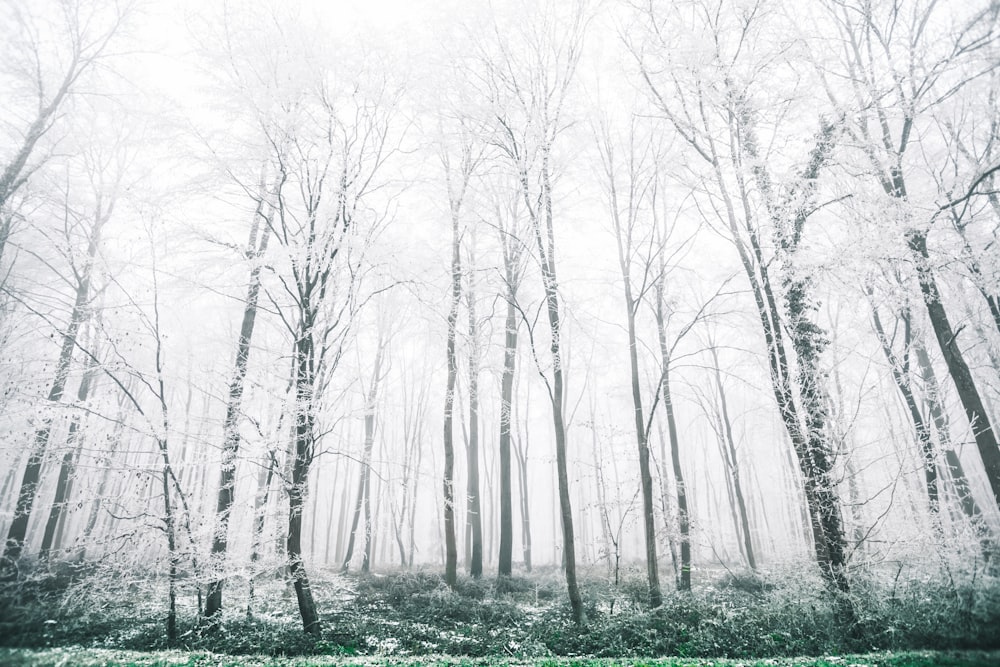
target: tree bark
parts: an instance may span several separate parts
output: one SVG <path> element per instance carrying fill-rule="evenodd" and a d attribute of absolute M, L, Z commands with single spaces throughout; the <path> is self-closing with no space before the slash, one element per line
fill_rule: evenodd
<path fill-rule="evenodd" d="M 960 460 L 951 443 L 950 427 L 947 415 L 941 402 L 940 389 L 931 360 L 922 341 L 918 337 L 914 342 L 914 350 L 924 387 L 924 393 L 931 419 L 937 434 L 939 447 L 943 451 L 951 480 L 954 485 L 960 507 L 966 516 L 978 530 L 986 530 L 981 509 L 972 492 Z"/>
<path fill-rule="evenodd" d="M 650 470 L 650 457 L 646 416 L 643 409 L 636 335 L 636 311 L 639 305 L 633 295 L 627 252 L 631 252 L 631 228 L 623 230 L 619 220 L 615 190 L 612 181 L 612 213 L 616 234 L 619 262 L 624 284 L 624 298 L 626 313 L 633 413 L 639 463 L 641 491 L 643 503 L 643 521 L 648 591 L 650 608 L 662 606 L 662 593 L 659 580 L 653 494 L 653 482 Z M 623 243 L 623 232 L 628 235 L 628 243 Z"/>
<path fill-rule="evenodd" d="M 266 456 L 267 462 L 266 469 L 262 464 L 258 476 L 258 485 L 254 500 L 254 515 L 251 539 L 251 547 L 248 598 L 246 616 L 248 620 L 252 618 L 252 613 L 257 575 L 254 569 L 260 558 L 263 545 L 263 536 L 266 518 L 267 501 L 276 464 L 275 452 L 271 450 Z"/>
<path fill-rule="evenodd" d="M 41 560 L 48 560 L 56 533 L 56 528 L 64 517 L 68 502 L 72 477 L 75 473 L 76 466 L 82 446 L 79 435 L 80 415 L 75 413 L 70 424 L 65 453 L 62 459 L 57 482 L 56 491 L 45 527 L 39 555 Z M 96 363 L 92 359 L 89 363 L 77 391 L 77 403 L 81 405 L 87 401 L 96 376 Z"/>
<path fill-rule="evenodd" d="M 903 359 L 899 359 L 895 354 L 880 318 L 877 306 L 872 301 L 871 308 L 874 327 L 884 355 L 889 363 L 893 380 L 903 399 L 916 435 L 925 474 L 925 489 L 931 514 L 936 514 L 939 507 L 939 490 L 938 485 L 936 455 L 929 428 L 922 415 L 912 390 L 909 374 L 910 321 L 908 310 L 900 314 L 906 331 L 905 335 Z M 874 295 L 870 288 L 868 292 L 870 300 Z"/>
<path fill-rule="evenodd" d="M 61 402 L 65 389 L 80 326 L 89 318 L 91 272 L 101 239 L 101 230 L 113 211 L 114 201 L 105 207 L 102 197 L 98 197 L 87 247 L 86 257 L 79 275 L 74 303 L 66 330 L 62 333 L 62 342 L 54 378 L 47 397 L 47 403 L 52 406 Z M 35 431 L 32 446 L 19 489 L 16 506 L 0 562 L 0 578 L 16 577 L 17 572 L 17 561 L 21 557 L 31 513 L 41 478 L 42 468 L 51 435 L 52 416 L 42 416 L 41 424 Z"/>
<path fill-rule="evenodd" d="M 447 584 L 454 588 L 457 584 L 457 551 L 454 503 L 454 436 L 453 413 L 457 375 L 456 340 L 458 311 L 461 298 L 461 235 L 459 221 L 461 198 L 450 197 L 452 225 L 451 300 L 447 321 L 447 333 L 446 352 L 447 374 L 444 410 L 443 438 L 444 460 L 443 501 L 445 544 L 445 579 Z"/>
<path fill-rule="evenodd" d="M 211 547 L 212 573 L 216 576 L 208 583 L 204 619 L 218 619 L 222 612 L 225 562 L 228 545 L 229 520 L 234 498 L 234 491 L 237 456 L 241 440 L 239 430 L 245 381 L 256 318 L 260 289 L 261 258 L 266 251 L 270 232 L 270 221 L 265 221 L 258 246 L 257 234 L 265 205 L 263 187 L 254 216 L 245 257 L 253 261 L 237 347 L 234 373 L 230 385 L 225 419 L 223 425 L 223 445 L 215 517 L 216 524 Z"/>
<path fill-rule="evenodd" d="M 543 148 L 542 185 L 544 213 L 544 232 L 537 216 L 533 219 L 533 224 L 541 269 L 550 337 L 550 352 L 553 366 L 550 398 L 555 435 L 557 480 L 560 514 L 563 538 L 563 556 L 567 588 L 574 622 L 578 625 L 586 625 L 586 615 L 577 580 L 574 527 L 569 487 L 566 430 L 564 418 L 564 374 L 562 354 L 562 326 L 556 267 L 550 178 L 548 168 L 548 152 L 550 148 L 546 144 Z M 527 197 L 528 191 L 527 183 L 522 183 L 523 194 Z M 527 176 L 522 174 L 522 182 Z"/>
<path fill-rule="evenodd" d="M 516 294 L 513 285 L 512 268 L 508 260 L 506 268 L 507 290 L 507 306 L 505 324 L 504 366 L 501 381 L 501 400 L 499 450 L 500 466 L 500 532 L 498 566 L 498 575 L 502 577 L 512 575 L 513 526 L 512 505 L 511 453 L 511 420 L 518 333 L 518 323 L 515 305 Z"/>
<path fill-rule="evenodd" d="M 717 349 L 713 346 L 709 349 L 713 360 L 713 369 L 719 396 L 720 418 L 728 471 L 736 503 L 737 516 L 739 529 L 738 533 L 742 535 L 743 546 L 749 567 L 753 570 L 757 570 L 757 565 L 746 502 L 742 487 L 742 481 L 736 447 L 729 415 L 727 398 L 723 384 L 719 365 Z"/>
<path fill-rule="evenodd" d="M 926 232 L 911 229 L 906 235 L 906 243 L 915 259 L 918 280 L 934 334 L 942 353 L 974 435 L 977 447 L 982 460 L 993 495 L 994 502 L 1000 509 L 1000 446 L 979 392 L 957 341 L 958 332 L 953 329 L 940 298 L 940 294 L 930 261 L 927 245 Z"/>
<path fill-rule="evenodd" d="M 308 475 L 314 452 L 315 422 L 314 404 L 315 378 L 313 335 L 314 322 L 310 319 L 303 319 L 295 347 L 296 372 L 295 386 L 296 416 L 293 458 L 291 468 L 291 482 L 287 489 L 289 501 L 286 548 L 289 576 L 292 580 L 304 629 L 307 633 L 318 635 L 322 629 L 302 556 L 301 539 L 304 501 L 307 494 Z M 310 312 L 306 303 L 304 315 Z"/>
<path fill-rule="evenodd" d="M 468 272 L 467 304 L 469 336 L 469 434 L 467 464 L 467 507 L 468 523 L 471 530 L 471 546 L 470 575 L 474 578 L 481 578 L 483 570 L 483 538 L 480 485 L 479 440 L 479 364 L 478 323 L 476 319 L 474 274 L 475 233 L 470 234 L 470 252 Z"/>

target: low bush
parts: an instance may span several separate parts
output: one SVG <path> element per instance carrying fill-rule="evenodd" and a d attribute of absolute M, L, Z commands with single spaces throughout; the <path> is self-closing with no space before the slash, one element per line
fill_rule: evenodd
<path fill-rule="evenodd" d="M 312 582 L 325 626 L 319 638 L 302 632 L 294 599 L 285 582 L 272 578 L 257 581 L 252 614 L 247 616 L 246 582 L 235 577 L 226 588 L 226 613 L 217 628 L 198 623 L 199 601 L 194 581 L 185 582 L 180 592 L 178 648 L 234 654 L 301 655 L 428 655 L 540 657 L 545 656 L 665 656 L 755 658 L 884 650 L 997 648 L 1000 623 L 1000 585 L 991 577 L 935 577 L 873 571 L 855 575 L 852 600 L 858 623 L 848 628 L 812 567 L 800 566 L 765 572 L 697 572 L 698 585 L 690 592 L 665 591 L 663 606 L 651 611 L 642 570 L 626 569 L 618 586 L 596 571 L 584 571 L 581 581 L 589 622 L 582 629 L 571 622 L 562 574 L 556 567 L 501 580 L 462 578 L 453 590 L 436 571 L 418 570 L 359 576 L 317 571 Z M 164 633 L 165 585 L 161 579 L 113 569 L 111 565 L 92 565 L 33 575 L 0 591 L 0 646 L 37 648 L 76 645 L 100 648 L 151 650 L 168 648 Z"/>

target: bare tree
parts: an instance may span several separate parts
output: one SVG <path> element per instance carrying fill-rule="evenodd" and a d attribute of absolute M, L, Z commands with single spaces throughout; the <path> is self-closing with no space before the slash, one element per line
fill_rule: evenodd
<path fill-rule="evenodd" d="M 705 179 L 713 187 L 709 201 L 734 244 L 751 289 L 764 336 L 773 393 L 782 421 L 792 440 L 805 487 L 820 569 L 830 588 L 842 594 L 850 591 L 846 570 L 848 556 L 837 494 L 833 452 L 828 440 L 824 377 L 821 359 L 826 343 L 825 333 L 815 322 L 816 301 L 811 286 L 811 276 L 800 267 L 799 253 L 804 225 L 815 210 L 816 177 L 827 163 L 840 125 L 821 118 L 810 152 L 795 177 L 784 184 L 775 181 L 757 135 L 760 113 L 751 98 L 757 84 L 783 61 L 742 47 L 747 43 L 764 44 L 759 35 L 766 21 L 759 5 L 739 17 L 722 14 L 705 3 L 698 3 L 690 17 L 663 13 L 652 7 L 643 11 L 648 48 L 632 45 L 653 104 L 708 170 Z M 671 60 L 677 46 L 672 40 L 690 38 L 692 28 L 696 39 L 704 39 L 717 76 L 708 81 Z M 764 241 L 769 230 L 774 245 L 774 257 L 767 256 Z M 841 608 L 849 617 L 854 613 L 845 596 L 840 595 Z M 687 26 L 684 31 L 668 30 L 668 22 L 676 20 Z M 722 33 L 734 30 L 737 40 L 721 40 Z"/>
<path fill-rule="evenodd" d="M 637 333 L 637 315 L 646 296 L 656 283 L 656 264 L 654 256 L 660 249 L 655 245 L 652 224 L 644 231 L 640 223 L 656 174 L 651 163 L 659 157 L 652 153 L 655 140 L 637 136 L 636 120 L 632 118 L 626 138 L 619 140 L 604 126 L 598 139 L 611 221 L 616 241 L 619 266 L 623 280 L 627 338 L 629 354 L 634 422 L 639 461 L 649 601 L 651 608 L 662 606 L 662 593 L 659 582 L 656 527 L 650 459 L 649 438 L 661 387 L 656 387 L 655 398 L 647 416 L 643 406 Z M 618 142 L 623 145 L 621 158 L 617 154 Z M 636 267 L 638 275 L 632 275 Z"/>
<path fill-rule="evenodd" d="M 441 159 L 445 175 L 452 235 L 450 272 L 451 278 L 450 304 L 447 320 L 447 339 L 446 348 L 447 376 L 445 397 L 443 434 L 444 458 L 443 504 L 445 541 L 445 578 L 448 585 L 454 587 L 457 583 L 457 550 L 454 497 L 454 435 L 453 416 L 458 365 L 456 345 L 458 314 L 462 292 L 461 244 L 464 231 L 462 223 L 462 209 L 466 199 L 470 181 L 481 158 L 481 149 L 474 146 L 474 140 L 465 127 L 460 127 L 458 133 L 459 153 L 457 163 L 453 165 L 453 159 L 446 147 L 441 152 Z"/>
<path fill-rule="evenodd" d="M 986 193 L 979 188 L 990 180 L 1000 165 L 979 166 L 958 193 L 939 205 L 930 216 L 924 216 L 910 204 L 912 195 L 909 189 L 911 145 L 926 115 L 979 77 L 995 68 L 995 61 L 987 57 L 981 62 L 975 57 L 996 42 L 999 6 L 994 3 L 966 15 L 955 33 L 948 36 L 944 50 L 932 47 L 931 41 L 937 34 L 927 27 L 940 17 L 938 3 L 926 2 L 914 7 L 911 19 L 904 18 L 900 6 L 875 6 L 870 3 L 830 3 L 829 9 L 844 43 L 841 72 L 850 87 L 841 94 L 826 77 L 822 78 L 829 99 L 840 108 L 851 108 L 851 117 L 845 127 L 855 145 L 859 146 L 881 191 L 888 199 L 900 203 L 900 234 L 908 252 L 933 331 L 973 432 L 997 506 L 1000 507 L 1000 444 L 981 395 L 957 338 L 962 329 L 953 327 L 943 300 L 928 236 L 936 219 Z"/>
<path fill-rule="evenodd" d="M 65 392 L 80 329 L 90 317 L 93 296 L 92 283 L 95 262 L 100 248 L 103 228 L 113 214 L 121 184 L 122 164 L 109 183 L 105 171 L 111 163 L 120 158 L 121 154 L 114 154 L 109 158 L 96 151 L 87 162 L 94 196 L 87 214 L 77 210 L 69 201 L 65 201 L 64 212 L 68 235 L 72 228 L 82 234 L 86 249 L 79 258 L 69 257 L 71 277 L 67 278 L 75 293 L 73 304 L 65 327 L 58 327 L 61 343 L 54 376 L 47 395 L 47 403 L 53 407 L 61 402 Z M 51 414 L 44 414 L 35 430 L 28 460 L 23 472 L 13 519 L 9 527 L 0 567 L 4 576 L 15 576 L 17 560 L 21 557 L 28 526 L 42 473 L 42 469 L 53 427 Z M 15 296 L 8 288 L 3 287 L 4 294 Z"/>
<path fill-rule="evenodd" d="M 562 342 L 563 316 L 557 270 L 553 197 L 554 147 L 565 126 L 565 104 L 578 62 L 587 20 L 584 8 L 578 5 L 573 7 L 566 23 L 559 22 L 555 9 L 547 6 L 520 29 L 525 49 L 517 53 L 497 24 L 493 27 L 499 52 L 497 57 L 485 56 L 484 61 L 498 127 L 496 144 L 518 176 L 519 188 L 534 243 L 535 258 L 540 269 L 549 331 L 548 372 L 541 364 L 533 333 L 529 332 L 532 351 L 551 403 L 556 445 L 556 469 L 566 582 L 574 620 L 579 625 L 586 624 L 586 616 L 577 581 L 574 529 L 569 485 L 565 405 L 565 362 Z"/>
<path fill-rule="evenodd" d="M 234 500 L 234 492 L 237 456 L 240 444 L 240 434 L 239 430 L 245 382 L 256 320 L 261 286 L 260 277 L 263 262 L 271 232 L 271 223 L 268 219 L 273 214 L 267 201 L 265 187 L 262 181 L 244 256 L 252 263 L 237 348 L 233 377 L 230 384 L 225 419 L 223 426 L 223 450 L 216 507 L 216 525 L 213 535 L 211 552 L 216 561 L 213 566 L 218 570 L 223 569 L 228 545 L 229 519 Z M 224 580 L 221 576 L 208 583 L 204 615 L 206 619 L 217 619 L 221 613 Z"/>
<path fill-rule="evenodd" d="M 134 9 L 134 2 L 84 2 L 77 0 L 61 2 L 39 2 L 28 5 L 11 0 L 5 0 L 0 6 L 0 16 L 9 20 L 6 45 L 0 58 L 14 79 L 22 84 L 11 88 L 23 91 L 30 121 L 26 128 L 19 128 L 13 153 L 0 158 L 0 259 L 2 261 L 18 215 L 12 207 L 14 197 L 47 160 L 48 155 L 38 156 L 39 144 L 60 120 L 60 113 L 66 102 L 78 89 L 81 79 L 112 55 L 110 45 L 123 30 Z M 46 14 L 59 16 L 54 26 L 58 33 L 55 37 L 46 33 L 53 27 L 38 20 Z M 54 55 L 59 59 L 55 66 L 47 60 Z M 58 54 L 52 53 L 52 43 L 58 44 Z"/>

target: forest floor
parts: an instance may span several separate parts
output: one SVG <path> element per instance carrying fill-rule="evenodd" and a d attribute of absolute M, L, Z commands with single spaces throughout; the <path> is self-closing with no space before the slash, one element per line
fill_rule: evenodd
<path fill-rule="evenodd" d="M 299 657 L 240 656 L 170 650 L 150 652 L 125 651 L 106 649 L 68 648 L 35 650 L 23 649 L 0 649 L 0 663 L 9 667 L 100 667 L 137 666 L 162 667 L 265 667 L 309 667 L 314 666 L 351 667 L 374 667 L 383 665 L 397 667 L 439 666 L 444 667 L 637 667 L 995 667 L 1000 664 L 1000 651 L 928 651 L 895 653 L 883 652 L 837 656 L 768 658 L 759 660 L 666 658 L 656 659 L 557 659 L 518 660 L 507 658 L 472 659 L 443 656 L 429 656 L 405 659 L 381 657 L 364 658 L 327 656 Z"/>
<path fill-rule="evenodd" d="M 253 601 L 248 600 L 248 581 L 235 576 L 227 582 L 225 613 L 219 626 L 210 629 L 198 621 L 198 582 L 182 580 L 178 600 L 178 637 L 171 641 L 165 636 L 166 585 L 150 573 L 99 566 L 35 575 L 0 590 L 0 648 L 0 664 L 55 665 L 152 664 L 349 665 L 354 664 L 639 665 L 920 665 L 1000 665 L 1000 653 L 975 653 L 1000 650 L 1000 578 L 978 571 L 974 576 L 952 570 L 950 578 L 919 570 L 870 571 L 854 578 L 854 621 L 845 622 L 811 566 L 804 564 L 761 573 L 698 570 L 692 592 L 665 591 L 663 606 L 649 610 L 645 581 L 639 568 L 624 572 L 618 585 L 601 569 L 586 570 L 581 580 L 589 623 L 581 628 L 571 621 L 561 572 L 556 567 L 505 580 L 460 578 L 458 589 L 447 588 L 437 570 L 402 570 L 363 576 L 316 569 L 311 580 L 323 627 L 319 637 L 303 633 L 293 593 L 280 577 L 258 577 Z M 678 656 L 674 661 L 634 661 L 628 656 Z M 799 658 L 793 656 L 843 656 L 836 658 Z"/>

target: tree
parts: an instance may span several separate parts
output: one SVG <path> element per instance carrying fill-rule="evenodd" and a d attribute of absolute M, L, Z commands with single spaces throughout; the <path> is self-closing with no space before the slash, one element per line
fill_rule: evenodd
<path fill-rule="evenodd" d="M 479 323 L 476 312 L 475 276 L 476 272 L 476 232 L 474 223 L 467 227 L 468 235 L 467 285 L 466 294 L 468 321 L 468 337 L 469 425 L 467 455 L 467 499 L 468 503 L 467 515 L 471 536 L 470 573 L 473 578 L 481 578 L 483 568 L 483 535 L 480 487 L 479 440 L 479 376 L 480 372 Z"/>
<path fill-rule="evenodd" d="M 342 572 L 347 572 L 353 554 L 360 517 L 363 511 L 365 516 L 363 557 L 360 572 L 367 574 L 370 568 L 372 531 L 372 518 L 370 481 L 372 462 L 372 455 L 375 439 L 375 419 L 379 385 L 384 374 L 382 367 L 387 341 L 380 323 L 376 353 L 372 374 L 365 397 L 364 410 L 364 444 L 358 490 L 349 536 L 347 548 L 342 567 Z"/>
<path fill-rule="evenodd" d="M 812 147 L 795 177 L 786 183 L 776 183 L 757 135 L 762 114 L 752 100 L 765 76 L 772 82 L 784 60 L 743 46 L 748 44 L 763 45 L 768 40 L 760 38 L 766 19 L 759 5 L 740 15 L 725 15 L 699 3 L 689 18 L 648 8 L 643 14 L 647 39 L 643 46 L 631 45 L 653 104 L 707 170 L 704 178 L 713 188 L 710 202 L 735 246 L 752 293 L 765 340 L 773 394 L 784 425 L 791 437 L 805 486 L 820 569 L 830 589 L 845 595 L 850 590 L 846 570 L 848 556 L 837 494 L 833 452 L 827 437 L 827 419 L 822 354 L 826 344 L 826 334 L 813 319 L 817 305 L 808 272 L 803 270 L 799 257 L 804 225 L 816 208 L 814 202 L 818 173 L 828 162 L 840 124 L 820 118 Z M 673 62 L 678 40 L 692 37 L 706 45 L 704 56 L 712 60 L 715 76 L 707 80 L 685 63 Z M 773 258 L 766 256 L 764 241 L 769 230 L 775 250 Z M 843 595 L 841 609 L 850 616 L 854 612 Z M 721 39 L 732 30 L 736 40 Z"/>
<path fill-rule="evenodd" d="M 649 438 L 660 390 L 659 386 L 648 416 L 643 408 L 636 326 L 637 314 L 647 293 L 656 283 L 654 254 L 659 250 L 652 241 L 652 230 L 645 234 L 639 225 L 644 205 L 656 174 L 649 163 L 659 157 L 652 153 L 654 140 L 636 137 L 637 127 L 634 118 L 630 124 L 622 159 L 616 156 L 616 142 L 608 128 L 604 127 L 599 142 L 611 221 L 617 245 L 618 261 L 623 283 L 635 433 L 637 442 L 643 512 L 643 522 L 650 607 L 662 606 L 662 594 L 659 581 L 653 488 L 650 460 Z M 639 276 L 633 277 L 633 266 L 638 259 Z M 620 171 L 624 171 L 622 190 L 619 195 Z M 639 143 L 647 146 L 640 152 Z"/>
<path fill-rule="evenodd" d="M 392 153 L 390 121 L 395 95 L 384 80 L 338 90 L 322 75 L 315 89 L 300 89 L 289 102 L 289 115 L 264 126 L 276 174 L 272 235 L 284 252 L 274 269 L 279 286 L 277 294 L 267 292 L 292 340 L 294 415 L 287 489 L 289 503 L 286 547 L 289 570 L 305 631 L 318 635 L 321 626 L 302 556 L 302 518 L 310 470 L 320 435 L 317 426 L 323 388 L 336 370 L 359 310 L 366 300 L 359 294 L 367 269 L 367 252 L 386 216 L 366 200 L 379 185 L 375 179 Z"/>
<path fill-rule="evenodd" d="M 134 2 L 96 3 L 67 0 L 31 4 L 30 8 L 13 0 L 5 0 L 0 7 L 0 16 L 6 17 L 15 29 L 7 31 L 8 39 L 1 58 L 16 82 L 12 88 L 28 113 L 23 116 L 31 119 L 26 128 L 18 128 L 12 155 L 0 157 L 0 260 L 3 260 L 18 215 L 13 207 L 14 197 L 47 160 L 48 156 L 37 156 L 39 144 L 60 120 L 60 114 L 68 99 L 75 94 L 82 79 L 112 55 L 109 46 L 122 31 L 134 9 Z M 54 14 L 59 17 L 55 23 L 44 22 L 40 17 Z M 57 63 L 47 62 L 53 54 L 57 57 Z M 53 43 L 58 45 L 57 54 L 51 52 Z"/>
<path fill-rule="evenodd" d="M 458 129 L 459 156 L 457 165 L 452 166 L 452 158 L 446 147 L 440 153 L 445 175 L 452 235 L 451 280 L 451 293 L 447 324 L 446 358 L 447 368 L 443 431 L 444 463 L 443 500 L 445 543 L 445 578 L 448 585 L 453 587 L 457 586 L 457 548 L 454 503 L 454 433 L 453 418 L 457 372 L 457 355 L 456 346 L 458 313 L 462 291 L 461 243 L 464 230 L 461 225 L 462 211 L 471 178 L 481 157 L 481 150 L 477 151 L 472 138 L 463 126 Z"/>
<path fill-rule="evenodd" d="M 518 308 L 518 290 L 524 274 L 524 248 L 518 224 L 520 211 L 517 197 L 511 197 L 507 207 L 496 206 L 496 227 L 499 238 L 503 262 L 503 285 L 506 308 L 504 332 L 504 359 L 501 380 L 501 399 L 499 448 L 500 470 L 500 531 L 498 565 L 498 576 L 502 578 L 512 574 L 513 543 L 513 519 L 511 453 L 513 411 L 519 325 Z M 525 525 L 521 541 L 526 543 L 524 554 L 526 567 L 530 572 L 530 531 L 528 527 L 527 508 L 525 503 L 521 508 Z M 526 481 L 521 478 L 527 473 L 519 475 L 522 499 L 527 492 Z M 524 467 L 519 446 L 516 453 L 523 472 Z"/>
<path fill-rule="evenodd" d="M 86 249 L 79 259 L 70 257 L 71 281 L 75 296 L 65 328 L 58 328 L 61 344 L 55 371 L 46 400 L 51 407 L 61 402 L 65 392 L 80 329 L 90 316 L 92 298 L 92 278 L 104 227 L 113 213 L 121 184 L 121 171 L 106 184 L 102 160 L 96 159 L 89 165 L 94 194 L 91 211 L 85 213 L 75 210 L 67 201 L 65 213 L 67 220 L 72 220 L 74 226 L 82 231 Z M 4 577 L 16 576 L 17 561 L 21 557 L 29 522 L 32 512 L 53 427 L 52 414 L 44 414 L 35 430 L 28 460 L 23 472 L 13 519 L 9 527 L 0 565 L 0 571 Z M 3 291 L 9 296 L 15 295 L 4 286 Z"/>
<path fill-rule="evenodd" d="M 518 54 L 500 33 L 500 26 L 493 24 L 500 55 L 495 59 L 486 55 L 483 63 L 488 73 L 498 129 L 495 143 L 517 175 L 520 193 L 528 220 L 535 254 L 541 274 L 549 338 L 548 372 L 541 366 L 533 333 L 529 331 L 532 352 L 545 385 L 552 411 L 556 451 L 556 469 L 566 582 L 574 621 L 581 626 L 587 622 L 577 580 L 574 529 L 569 484 L 565 414 L 565 372 L 562 341 L 563 317 L 557 271 L 553 196 L 554 148 L 556 141 L 565 128 L 565 102 L 579 59 L 586 23 L 584 7 L 573 7 L 566 23 L 562 23 L 553 7 L 546 7 L 528 23 L 520 26 L 515 34 L 522 38 L 524 51 Z"/>
<path fill-rule="evenodd" d="M 213 533 L 211 553 L 219 562 L 215 563 L 216 568 L 223 568 L 228 545 L 229 518 L 233 504 L 237 456 L 240 443 L 240 422 L 245 382 L 257 312 L 261 285 L 260 278 L 262 263 L 270 237 L 272 222 L 268 219 L 273 216 L 263 181 L 260 186 L 245 253 L 246 259 L 252 263 L 237 348 L 234 372 L 229 388 L 225 420 L 223 426 L 223 451 L 216 507 L 216 527 Z M 217 619 L 222 611 L 223 578 L 219 577 L 208 583 L 204 615 L 205 619 Z"/>
<path fill-rule="evenodd" d="M 56 538 L 57 528 L 65 517 L 72 487 L 72 481 L 83 444 L 80 432 L 81 416 L 76 412 L 72 417 L 66 441 L 65 451 L 61 460 L 55 493 L 47 519 L 39 552 L 39 558 L 45 562 L 49 559 L 51 550 L 59 546 Z M 99 371 L 96 361 L 97 352 L 95 356 L 86 363 L 86 369 L 77 389 L 76 402 L 78 406 L 83 407 L 90 396 Z"/>
<path fill-rule="evenodd" d="M 939 18 L 937 3 L 926 2 L 912 8 L 912 16 L 908 20 L 898 6 L 884 6 L 867 3 L 836 3 L 828 7 L 844 43 L 840 73 L 849 84 L 848 92 L 839 92 L 824 76 L 823 81 L 827 95 L 837 108 L 851 109 L 851 120 L 845 127 L 854 144 L 859 146 L 877 185 L 890 201 L 898 203 L 899 231 L 913 265 L 913 270 L 933 331 L 973 432 L 997 506 L 1000 507 L 1000 445 L 976 382 L 958 342 L 959 329 L 954 328 L 946 310 L 928 237 L 936 219 L 978 195 L 980 185 L 987 181 L 1000 165 L 983 170 L 979 166 L 959 195 L 939 205 L 929 217 L 921 214 L 912 200 L 909 183 L 916 165 L 911 166 L 911 146 L 928 114 L 996 64 L 977 62 L 973 57 L 995 41 L 996 20 L 1000 9 L 995 3 L 964 17 L 956 32 L 945 41 L 943 50 L 931 42 L 938 36 L 930 25 Z"/>

